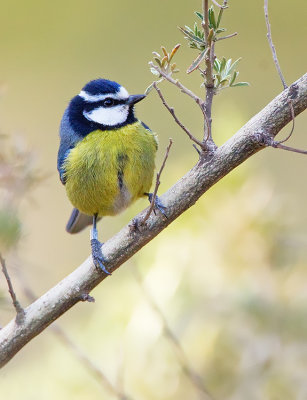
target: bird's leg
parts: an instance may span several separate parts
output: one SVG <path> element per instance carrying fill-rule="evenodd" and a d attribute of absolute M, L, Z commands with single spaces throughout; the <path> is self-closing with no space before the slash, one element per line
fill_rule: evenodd
<path fill-rule="evenodd" d="M 98 232 L 96 226 L 98 214 L 94 214 L 93 219 L 93 226 L 91 232 L 91 243 L 92 255 L 93 261 L 96 267 L 101 269 L 105 274 L 111 275 L 111 274 L 106 268 L 104 265 L 104 259 L 101 248 L 102 248 L 102 244 L 98 239 Z"/>
<path fill-rule="evenodd" d="M 154 214 L 156 209 L 157 209 L 162 213 L 165 218 L 167 218 L 167 216 L 165 212 L 166 208 L 162 203 L 159 197 L 156 194 L 154 201 L 154 210 L 153 208 Z M 148 198 L 149 202 L 152 203 L 153 193 L 144 193 Z"/>

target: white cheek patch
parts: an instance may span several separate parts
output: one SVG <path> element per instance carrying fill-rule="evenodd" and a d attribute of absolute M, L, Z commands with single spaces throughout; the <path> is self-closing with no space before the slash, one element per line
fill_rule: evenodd
<path fill-rule="evenodd" d="M 119 106 L 109 107 L 110 108 L 99 107 L 93 110 L 88 112 L 84 111 L 83 114 L 87 119 L 96 123 L 109 126 L 113 126 L 124 123 L 127 119 L 129 111 L 129 105 L 117 105 Z"/>

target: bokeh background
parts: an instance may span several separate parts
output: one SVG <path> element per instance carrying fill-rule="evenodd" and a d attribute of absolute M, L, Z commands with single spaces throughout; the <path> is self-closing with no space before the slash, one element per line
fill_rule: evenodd
<path fill-rule="evenodd" d="M 207 398 L 198 388 L 203 385 L 216 399 L 253 399 L 286 400 L 307 398 L 307 271 L 306 156 L 268 149 L 254 156 L 211 189 L 196 205 L 93 291 L 96 303 L 79 304 L 61 318 L 57 323 L 69 338 L 59 335 L 49 328 L 25 347 L 0 373 L 1 398 L 31 400 L 72 399 L 77 400 L 120 399 L 80 356 L 82 352 L 99 368 L 116 389 L 135 399 L 188 399 Z M 185 75 L 185 70 L 197 54 L 188 48 L 177 26 L 193 25 L 193 11 L 202 9 L 200 0 L 113 1 L 99 0 L 34 1 L 0 0 L 0 27 L 1 139 L 0 156 L 0 233 L 1 249 L 23 306 L 30 302 L 23 289 L 30 288 L 37 295 L 41 295 L 80 264 L 89 254 L 89 231 L 72 237 L 64 229 L 71 208 L 56 172 L 59 122 L 67 103 L 87 81 L 99 77 L 120 81 L 131 93 L 142 93 L 153 79 L 147 64 L 152 51 L 182 43 L 177 59 L 180 80 L 200 95 L 204 94 L 198 74 Z M 274 66 L 267 41 L 262 1 L 235 0 L 224 14 L 223 23 L 230 33 L 236 31 L 240 34 L 234 39 L 220 42 L 216 48 L 218 56 L 242 58 L 239 67 L 241 80 L 250 82 L 251 87 L 226 90 L 214 99 L 213 128 L 215 141 L 220 145 L 282 90 L 282 86 Z M 270 0 L 270 15 L 273 37 L 286 80 L 289 84 L 305 73 L 306 59 L 306 0 L 282 1 Z M 169 137 L 173 138 L 174 144 L 162 178 L 160 194 L 179 179 L 197 161 L 197 153 L 152 91 L 147 100 L 137 106 L 137 114 L 159 135 L 160 147 L 157 162 L 160 166 Z M 203 122 L 199 111 L 192 101 L 164 82 L 163 92 L 182 120 L 200 138 Z M 141 200 L 117 218 L 105 218 L 100 224 L 101 239 L 107 240 L 148 203 Z M 5 325 L 14 315 L 2 275 L 0 281 L 0 325 Z M 306 115 L 296 118 L 296 127 L 290 145 L 307 149 Z M 288 127 L 280 135 L 280 139 L 290 131 Z"/>

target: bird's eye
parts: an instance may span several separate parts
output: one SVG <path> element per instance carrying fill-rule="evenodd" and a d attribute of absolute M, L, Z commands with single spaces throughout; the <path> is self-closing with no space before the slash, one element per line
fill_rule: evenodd
<path fill-rule="evenodd" d="M 103 102 L 103 106 L 105 107 L 109 107 L 114 105 L 114 100 L 111 98 L 106 98 Z"/>

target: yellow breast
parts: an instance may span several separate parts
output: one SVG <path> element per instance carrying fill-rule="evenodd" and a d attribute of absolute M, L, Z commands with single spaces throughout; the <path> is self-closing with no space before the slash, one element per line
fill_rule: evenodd
<path fill-rule="evenodd" d="M 96 130 L 90 133 L 71 150 L 64 164 L 67 194 L 72 204 L 83 213 L 90 215 L 97 213 L 101 216 L 117 214 L 128 206 L 134 201 L 149 191 L 152 183 L 154 168 L 154 160 L 157 147 L 157 143 L 155 135 L 144 127 L 138 120 L 137 122 L 115 130 L 105 131 Z"/>

